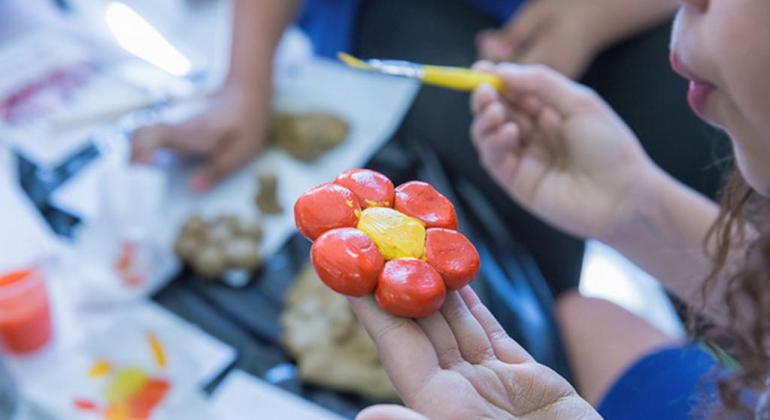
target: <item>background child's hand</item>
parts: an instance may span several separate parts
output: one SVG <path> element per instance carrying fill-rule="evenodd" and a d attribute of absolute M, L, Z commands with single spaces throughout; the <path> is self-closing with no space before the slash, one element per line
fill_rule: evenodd
<path fill-rule="evenodd" d="M 475 118 L 471 128 L 471 134 L 483 165 L 496 181 L 519 203 L 552 224 L 575 235 L 603 239 L 613 231 L 636 204 L 639 188 L 654 180 L 658 170 L 644 153 L 632 132 L 606 104 L 590 90 L 545 67 L 479 63 L 476 68 L 500 74 L 506 86 L 501 94 L 489 86 L 481 86 L 472 96 L 472 107 Z"/>
<path fill-rule="evenodd" d="M 592 2 L 568 0 L 536 0 L 528 3 L 499 30 L 484 31 L 478 35 L 477 42 L 479 58 L 496 61 L 511 61 L 523 64 L 544 64 L 572 78 L 580 76 L 585 70 L 598 52 L 605 48 L 605 26 L 598 23 L 603 18 L 601 14 L 596 13 Z"/>
<path fill-rule="evenodd" d="M 155 150 L 165 148 L 170 149 L 184 156 L 203 160 L 201 166 L 195 171 L 190 180 L 190 187 L 197 192 L 204 192 L 256 157 L 263 147 L 268 128 L 269 106 L 269 98 L 258 95 L 247 88 L 235 85 L 225 85 L 209 99 L 206 107 L 200 112 L 181 122 L 174 124 L 163 123 L 137 129 L 133 134 L 132 149 L 132 161 L 150 163 Z"/>
<path fill-rule="evenodd" d="M 479 57 L 486 60 L 499 61 L 510 61 L 522 64 L 545 64 L 571 78 L 577 78 L 581 76 L 598 53 L 629 36 L 665 20 L 672 15 L 677 3 L 669 0 L 529 0 L 502 28 L 487 30 L 478 34 L 476 42 Z"/>

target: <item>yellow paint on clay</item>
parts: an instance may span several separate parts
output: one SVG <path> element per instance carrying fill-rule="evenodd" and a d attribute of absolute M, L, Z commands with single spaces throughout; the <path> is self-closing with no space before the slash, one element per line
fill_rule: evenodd
<path fill-rule="evenodd" d="M 418 219 L 407 216 L 402 213 L 390 208 L 376 207 L 370 207 L 362 211 L 357 228 L 363 232 L 374 242 L 386 260 L 391 260 L 401 258 L 422 258 L 425 252 L 425 243 L 426 231 L 424 226 Z"/>
<path fill-rule="evenodd" d="M 369 207 L 390 207 L 391 205 L 389 201 L 379 202 L 374 201 L 366 199 L 365 201 L 368 208 Z"/>

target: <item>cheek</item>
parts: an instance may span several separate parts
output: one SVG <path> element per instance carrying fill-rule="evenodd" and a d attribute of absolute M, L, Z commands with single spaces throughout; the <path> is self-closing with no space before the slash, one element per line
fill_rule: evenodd
<path fill-rule="evenodd" d="M 707 42 L 703 44 L 709 49 L 712 64 L 717 71 L 717 82 L 719 86 L 717 111 L 720 122 L 731 136 L 735 144 L 736 158 L 748 180 L 759 190 L 767 193 L 770 182 L 770 129 L 770 55 L 770 47 L 767 42 L 770 37 L 770 26 L 766 23 L 770 17 L 770 0 L 713 0 L 710 5 L 707 30 L 702 33 Z"/>

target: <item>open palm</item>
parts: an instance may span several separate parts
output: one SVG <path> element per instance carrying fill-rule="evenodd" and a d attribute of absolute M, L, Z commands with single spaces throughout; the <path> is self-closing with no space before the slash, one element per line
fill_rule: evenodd
<path fill-rule="evenodd" d="M 351 299 L 352 308 L 377 345 L 382 363 L 402 399 L 409 408 L 421 414 L 410 413 L 415 418 L 468 419 L 510 419 L 579 419 L 600 418 L 591 406 L 578 395 L 568 382 L 548 368 L 538 363 L 514 341 L 510 338 L 470 288 L 466 287 L 459 292 L 450 293 L 442 309 L 437 313 L 427 318 L 416 320 L 393 317 L 380 309 L 371 297 Z M 384 406 L 363 412 L 361 418 L 368 419 L 411 418 L 402 409 Z"/>

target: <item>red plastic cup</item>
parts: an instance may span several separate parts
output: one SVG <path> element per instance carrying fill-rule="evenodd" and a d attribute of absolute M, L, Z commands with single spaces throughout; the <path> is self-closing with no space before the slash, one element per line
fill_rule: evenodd
<path fill-rule="evenodd" d="M 43 277 L 39 270 L 32 268 L 13 272 L 0 276 L 0 346 L 11 354 L 22 355 L 34 352 L 42 348 L 50 340 L 52 331 L 50 304 Z"/>

